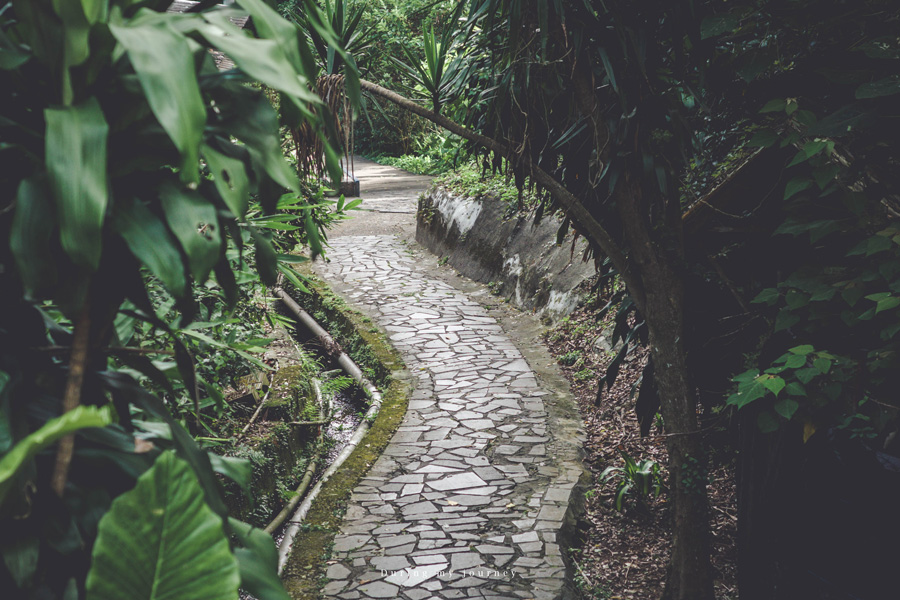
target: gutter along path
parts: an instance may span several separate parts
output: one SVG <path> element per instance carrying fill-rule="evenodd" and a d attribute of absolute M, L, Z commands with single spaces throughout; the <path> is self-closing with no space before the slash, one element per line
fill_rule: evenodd
<path fill-rule="evenodd" d="M 365 207 L 376 212 L 360 214 L 331 233 L 329 263 L 318 263 L 316 270 L 352 307 L 360 309 L 385 330 L 413 374 L 415 387 L 406 417 L 386 449 L 354 491 L 334 546 L 324 594 L 347 600 L 366 598 L 471 598 L 549 599 L 571 596 L 562 543 L 573 523 L 571 506 L 585 472 L 580 462 L 581 424 L 565 384 L 536 338 L 540 328 L 531 318 L 499 305 L 484 287 L 458 277 L 423 250 L 411 244 L 416 200 L 427 184 L 427 179 L 356 159 Z"/>

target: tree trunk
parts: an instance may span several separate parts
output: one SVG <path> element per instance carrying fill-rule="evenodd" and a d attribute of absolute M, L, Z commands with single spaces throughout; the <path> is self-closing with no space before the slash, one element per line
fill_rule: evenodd
<path fill-rule="evenodd" d="M 650 350 L 655 366 L 655 376 L 660 399 L 660 407 L 667 434 L 670 480 L 670 499 L 673 508 L 672 523 L 673 538 L 664 595 L 664 600 L 701 600 L 714 598 L 709 559 L 709 540 L 708 505 L 705 455 L 702 448 L 696 411 L 696 398 L 688 382 L 682 336 L 681 311 L 672 305 L 681 300 L 679 290 L 670 289 L 670 298 L 661 298 L 653 294 L 648 294 L 646 314 L 655 316 L 648 319 Z"/>
<path fill-rule="evenodd" d="M 646 320 L 649 344 L 667 440 L 672 511 L 672 543 L 663 600 L 710 600 L 714 599 L 710 561 L 708 507 L 705 454 L 702 447 L 696 410 L 698 400 L 690 382 L 684 339 L 683 235 L 681 213 L 666 206 L 666 198 L 645 198 L 640 179 L 626 174 L 615 193 L 626 246 L 643 282 L 644 298 L 634 298 L 637 309 Z M 661 223 L 652 223 L 649 215 L 652 202 Z"/>

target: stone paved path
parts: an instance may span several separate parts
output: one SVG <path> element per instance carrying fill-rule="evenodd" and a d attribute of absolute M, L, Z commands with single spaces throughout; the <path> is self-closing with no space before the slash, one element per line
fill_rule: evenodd
<path fill-rule="evenodd" d="M 350 304 L 361 309 L 387 331 L 416 379 L 408 413 L 385 452 L 354 491 L 327 573 L 326 596 L 352 600 L 360 598 L 497 598 L 556 598 L 570 595 L 559 536 L 575 489 L 584 472 L 579 459 L 578 421 L 559 407 L 561 393 L 546 388 L 500 323 L 476 300 L 436 274 L 437 264 L 393 235 L 347 235 L 331 239 L 330 262 L 317 269 Z"/>

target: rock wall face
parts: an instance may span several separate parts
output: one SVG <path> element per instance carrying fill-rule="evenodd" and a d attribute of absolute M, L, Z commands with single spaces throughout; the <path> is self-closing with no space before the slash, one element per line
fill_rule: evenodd
<path fill-rule="evenodd" d="M 569 232 L 560 245 L 555 244 L 560 222 L 554 217 L 545 217 L 536 227 L 532 216 L 514 215 L 509 218 L 507 203 L 488 195 L 477 199 L 458 197 L 441 188 L 431 189 L 420 198 L 418 206 L 416 240 L 467 277 L 486 284 L 520 308 L 538 313 L 547 321 L 555 321 L 568 314 L 580 304 L 595 276 L 594 262 L 581 260 L 587 244 L 581 238 L 572 246 L 573 236 Z"/>

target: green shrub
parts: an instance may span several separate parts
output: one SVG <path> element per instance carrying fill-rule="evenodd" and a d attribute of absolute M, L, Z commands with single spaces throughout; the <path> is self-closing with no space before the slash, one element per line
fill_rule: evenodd
<path fill-rule="evenodd" d="M 662 491 L 663 485 L 660 467 L 658 463 L 650 458 L 638 462 L 625 452 L 621 452 L 624 462 L 624 466 L 610 466 L 603 471 L 600 476 L 600 482 L 604 485 L 612 481 L 616 482 L 615 509 L 621 513 L 624 509 L 626 498 L 633 497 L 640 506 L 645 505 L 649 496 L 658 497 Z"/>

